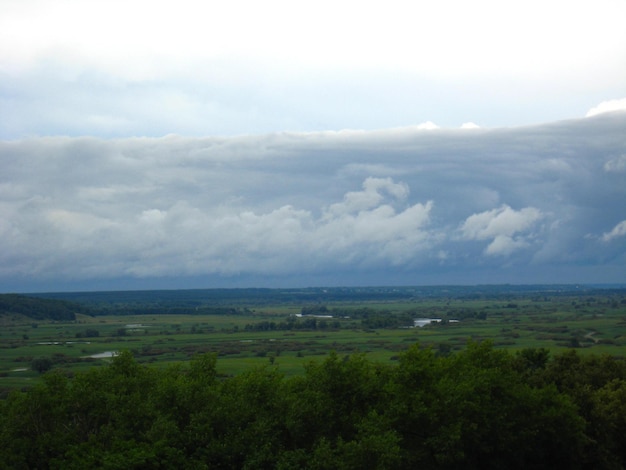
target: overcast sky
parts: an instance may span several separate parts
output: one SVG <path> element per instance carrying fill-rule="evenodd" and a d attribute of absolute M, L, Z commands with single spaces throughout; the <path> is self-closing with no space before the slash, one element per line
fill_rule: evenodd
<path fill-rule="evenodd" d="M 170 287 L 516 283 L 555 282 L 593 283 L 626 281 L 626 1 L 553 1 L 331 2 L 255 1 L 205 2 L 0 0 L 0 291 L 23 291 Z"/>
<path fill-rule="evenodd" d="M 389 0 L 384 2 L 328 0 L 304 1 L 282 0 L 177 1 L 131 0 L 0 0 L 0 139 L 55 135 L 111 137 L 181 135 L 190 136 L 258 134 L 267 132 L 389 128 L 430 122 L 449 129 L 471 121 L 483 127 L 519 126 L 584 116 L 588 109 L 604 101 L 626 98 L 626 2 L 622 0 L 527 0 L 523 1 L 467 0 L 416 2 Z"/>

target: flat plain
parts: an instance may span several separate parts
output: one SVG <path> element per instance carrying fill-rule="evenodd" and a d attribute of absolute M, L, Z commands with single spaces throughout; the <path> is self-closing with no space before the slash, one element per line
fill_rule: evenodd
<path fill-rule="evenodd" d="M 34 359 L 49 358 L 53 368 L 61 369 L 69 376 L 92 367 L 100 367 L 119 351 L 130 350 L 138 361 L 156 367 L 168 367 L 189 359 L 198 353 L 213 352 L 218 356 L 218 372 L 224 376 L 234 375 L 256 366 L 274 367 L 288 376 L 301 374 L 309 361 L 321 359 L 332 350 L 343 356 L 358 353 L 376 361 L 392 364 L 412 343 L 432 348 L 439 354 L 450 354 L 462 349 L 471 341 L 491 341 L 495 347 L 517 351 L 527 348 L 545 348 L 554 354 L 574 347 L 582 353 L 624 356 L 626 352 L 626 289 L 538 290 L 524 292 L 450 293 L 444 290 L 434 295 L 369 295 L 357 292 L 347 298 L 335 295 L 300 296 L 255 298 L 237 296 L 211 304 L 200 300 L 193 309 L 179 292 L 174 301 L 150 302 L 116 298 L 112 292 L 107 301 L 88 299 L 73 299 L 93 307 L 94 315 L 77 314 L 74 321 L 35 320 L 21 315 L 0 316 L 0 389 L 26 388 L 39 380 L 41 374 L 32 369 Z M 187 306 L 173 314 L 173 303 Z M 429 319 L 424 326 L 414 326 L 417 319 Z M 142 299 L 151 298 L 151 293 L 144 292 Z"/>

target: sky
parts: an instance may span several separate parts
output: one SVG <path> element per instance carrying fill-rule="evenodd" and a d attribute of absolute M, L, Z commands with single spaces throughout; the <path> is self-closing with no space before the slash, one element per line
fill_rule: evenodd
<path fill-rule="evenodd" d="M 0 0 L 0 292 L 75 290 L 270 286 L 526 283 L 626 283 L 626 4 L 623 0 L 498 2 L 485 0 L 428 2 L 276 1 L 197 2 Z"/>

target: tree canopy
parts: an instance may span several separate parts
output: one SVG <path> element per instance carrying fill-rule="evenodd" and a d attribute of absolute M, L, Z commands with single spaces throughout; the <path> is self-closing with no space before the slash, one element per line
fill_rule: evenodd
<path fill-rule="evenodd" d="M 551 357 L 545 350 L 525 350 L 515 354 L 493 348 L 490 343 L 471 343 L 464 351 L 444 356 L 414 344 L 394 365 L 382 365 L 357 354 L 343 357 L 331 352 L 323 361 L 308 363 L 302 376 L 286 378 L 275 365 L 252 369 L 233 377 L 218 377 L 214 354 L 197 355 L 190 363 L 162 369 L 147 367 L 137 362 L 130 352 L 122 352 L 106 366 L 93 368 L 70 379 L 56 369 L 45 374 L 43 382 L 26 391 L 16 391 L 0 403 L 0 468 L 79 469 L 201 468 L 284 469 L 401 469 L 405 468 L 482 469 L 624 468 L 626 464 L 626 367 L 624 361 L 606 356 L 584 357 L 573 351 Z"/>
<path fill-rule="evenodd" d="M 19 314 L 33 319 L 40 320 L 71 321 L 75 320 L 75 313 L 89 313 L 88 308 L 70 301 L 51 299 L 38 298 L 15 294 L 0 294 L 0 315 L 15 314 Z"/>

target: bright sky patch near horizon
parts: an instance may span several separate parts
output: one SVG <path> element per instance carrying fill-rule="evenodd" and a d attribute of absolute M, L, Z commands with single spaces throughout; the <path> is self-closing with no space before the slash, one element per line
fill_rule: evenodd
<path fill-rule="evenodd" d="M 592 107 L 604 101 L 626 97 L 626 3 L 621 0 L 577 1 L 553 1 L 499 2 L 494 0 L 425 2 L 286 1 L 166 2 L 156 1 L 1 0 L 0 5 L 0 138 L 15 139 L 33 135 L 158 136 L 174 133 L 188 136 L 253 134 L 266 132 L 388 128 L 431 122 L 442 127 L 458 127 L 470 121 L 485 127 L 525 125 L 583 116 Z"/>
<path fill-rule="evenodd" d="M 620 0 L 495 2 L 490 0 L 425 2 L 265 2 L 0 0 L 0 292 L 17 291 L 269 286 L 518 283 L 625 283 L 626 273 L 626 2 Z"/>

